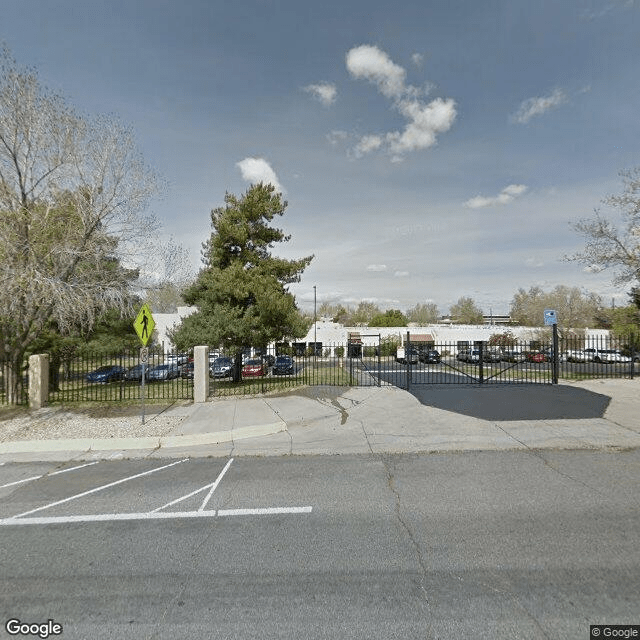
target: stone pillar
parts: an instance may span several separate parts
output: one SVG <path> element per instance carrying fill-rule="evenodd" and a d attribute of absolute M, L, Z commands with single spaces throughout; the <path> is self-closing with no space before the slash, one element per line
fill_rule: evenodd
<path fill-rule="evenodd" d="M 29 357 L 29 378 L 28 391 L 30 408 L 35 410 L 44 407 L 48 400 L 49 368 L 49 354 L 38 354 Z"/>
<path fill-rule="evenodd" d="M 209 346 L 196 346 L 194 349 L 194 402 L 199 403 L 206 402 L 209 395 Z"/>

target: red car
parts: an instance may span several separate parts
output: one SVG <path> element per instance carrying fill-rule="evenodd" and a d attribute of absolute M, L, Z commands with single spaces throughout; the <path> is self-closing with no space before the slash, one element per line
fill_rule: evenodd
<path fill-rule="evenodd" d="M 242 369 L 242 377 L 257 377 L 264 376 L 266 372 L 265 364 L 259 359 L 250 359 L 245 364 Z"/>
<path fill-rule="evenodd" d="M 544 353 L 536 352 L 532 353 L 528 353 L 526 357 L 527 361 L 537 363 L 542 363 L 547 361 L 547 357 Z"/>

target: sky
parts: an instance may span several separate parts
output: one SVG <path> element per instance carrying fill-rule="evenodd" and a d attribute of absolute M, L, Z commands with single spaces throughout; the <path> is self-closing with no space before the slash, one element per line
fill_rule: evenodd
<path fill-rule="evenodd" d="M 149 207 L 163 224 L 163 237 L 172 238 L 189 251 L 195 273 L 200 266 L 200 246 L 211 235 L 210 210 L 223 205 L 226 191 L 241 196 L 255 181 L 273 182 L 289 204 L 278 224 L 292 238 L 275 252 L 286 257 L 316 256 L 292 290 L 301 308 L 311 310 L 315 301 L 356 305 L 361 299 L 404 310 L 419 303 L 435 302 L 443 315 L 462 296 L 472 297 L 485 313 L 506 314 L 518 288 L 568 286 L 600 294 L 606 304 L 627 304 L 626 288 L 611 286 L 612 275 L 562 258 L 584 248 L 584 240 L 570 224 L 591 215 L 605 197 L 623 190 L 619 171 L 640 165 L 640 0 L 410 0 L 406 1 L 202 0 L 0 0 L 0 36 L 20 65 L 36 68 L 42 82 L 87 115 L 114 114 L 131 127 L 146 162 L 164 178 L 166 189 Z"/>

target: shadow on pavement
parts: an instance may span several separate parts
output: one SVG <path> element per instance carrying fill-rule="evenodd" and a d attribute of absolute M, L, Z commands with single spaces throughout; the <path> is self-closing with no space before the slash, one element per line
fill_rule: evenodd
<path fill-rule="evenodd" d="M 559 385 L 513 384 L 459 385 L 424 385 L 412 385 L 410 391 L 422 404 L 490 421 L 575 419 L 602 418 L 612 398 L 583 389 Z"/>

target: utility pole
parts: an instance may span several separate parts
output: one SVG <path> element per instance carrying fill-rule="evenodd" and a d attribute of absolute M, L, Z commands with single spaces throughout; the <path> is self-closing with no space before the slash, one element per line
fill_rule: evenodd
<path fill-rule="evenodd" d="M 313 286 L 314 290 L 314 356 L 317 352 L 317 325 L 316 304 L 316 289 L 317 289 L 316 285 Z"/>

